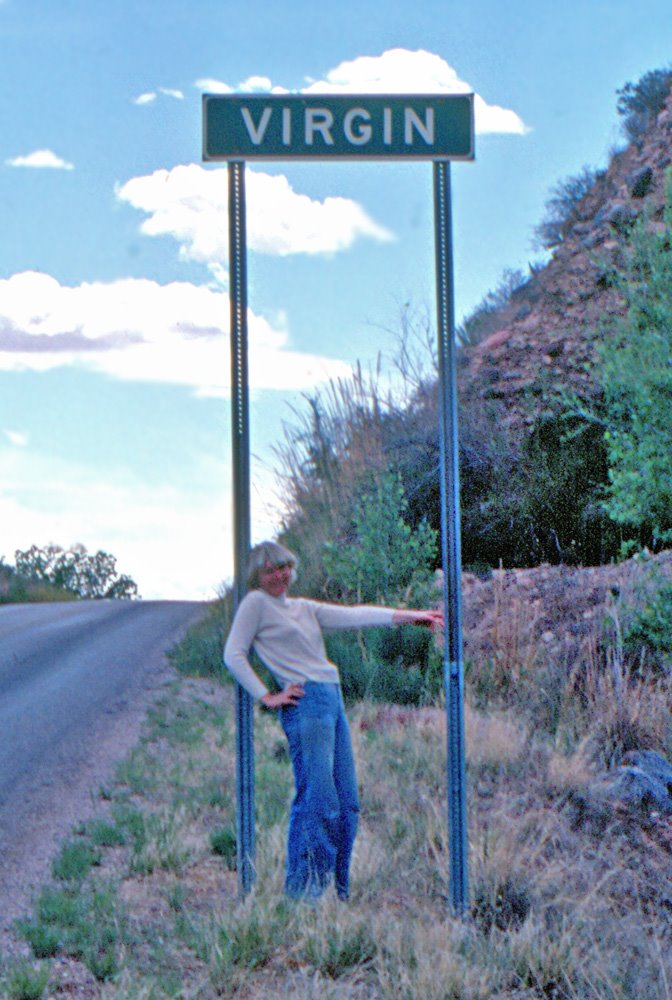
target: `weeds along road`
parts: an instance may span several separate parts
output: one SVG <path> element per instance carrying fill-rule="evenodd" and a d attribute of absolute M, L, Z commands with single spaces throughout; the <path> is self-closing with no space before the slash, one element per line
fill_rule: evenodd
<path fill-rule="evenodd" d="M 141 720 L 153 695 L 171 680 L 164 654 L 186 628 L 203 614 L 207 605 L 188 602 L 130 601 L 81 601 L 69 603 L 13 605 L 0 606 L 0 923 L 4 925 L 23 911 L 30 893 L 49 872 L 49 860 L 61 840 L 91 806 L 102 782 L 113 774 L 114 765 L 136 741 Z"/>

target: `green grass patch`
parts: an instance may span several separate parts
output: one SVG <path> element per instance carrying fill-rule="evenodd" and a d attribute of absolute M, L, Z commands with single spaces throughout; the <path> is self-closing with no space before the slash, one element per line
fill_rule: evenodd
<path fill-rule="evenodd" d="M 229 602 L 221 600 L 213 603 L 206 616 L 189 629 L 185 636 L 168 653 L 169 660 L 180 673 L 190 676 L 214 678 L 220 680 L 228 676 L 223 666 L 223 651 L 225 639 L 230 627 L 231 617 Z"/>
<path fill-rule="evenodd" d="M 229 870 L 236 870 L 237 864 L 237 838 L 235 829 L 231 827 L 226 827 L 213 830 L 210 836 L 210 844 L 212 852 L 223 859 L 224 862 Z"/>
<path fill-rule="evenodd" d="M 25 961 L 21 961 L 11 966 L 2 977 L 1 984 L 5 1000 L 42 1000 L 45 996 L 50 977 L 50 965 L 43 963 L 35 965 Z"/>
<path fill-rule="evenodd" d="M 128 942 L 127 921 L 112 885 L 100 882 L 73 888 L 46 887 L 39 896 L 33 921 L 20 921 L 19 928 L 37 958 L 66 954 L 83 961 L 97 979 L 103 981 L 110 979 L 120 970 L 120 949 Z"/>
<path fill-rule="evenodd" d="M 85 824 L 84 831 L 94 845 L 98 847 L 105 848 L 119 847 L 127 844 L 127 834 L 121 826 L 114 822 L 104 819 L 97 819 Z"/>
<path fill-rule="evenodd" d="M 82 882 L 93 867 L 99 865 L 102 857 L 101 853 L 90 841 L 83 839 L 78 839 L 65 842 L 62 846 L 58 854 L 52 863 L 52 874 L 54 878 L 63 881 Z"/>

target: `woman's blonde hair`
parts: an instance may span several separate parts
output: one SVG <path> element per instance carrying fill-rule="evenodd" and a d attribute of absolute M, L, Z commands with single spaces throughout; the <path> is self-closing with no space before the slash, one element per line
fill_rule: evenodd
<path fill-rule="evenodd" d="M 271 541 L 266 541 L 254 546 L 250 552 L 247 567 L 247 585 L 249 589 L 258 589 L 260 585 L 259 574 L 269 563 L 275 567 L 285 564 L 290 565 L 292 570 L 290 583 L 296 579 L 296 568 L 298 564 L 298 559 L 291 551 L 278 543 Z"/>

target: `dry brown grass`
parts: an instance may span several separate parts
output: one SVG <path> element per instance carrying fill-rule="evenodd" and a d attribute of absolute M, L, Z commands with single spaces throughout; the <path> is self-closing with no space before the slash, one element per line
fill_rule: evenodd
<path fill-rule="evenodd" d="M 526 697 L 522 708 L 512 703 L 517 687 L 482 710 L 469 701 L 465 707 L 471 912 L 465 921 L 452 918 L 449 905 L 445 714 L 440 707 L 417 709 L 361 703 L 350 713 L 361 786 L 362 822 L 356 850 L 352 901 L 344 906 L 330 896 L 314 909 L 284 902 L 282 891 L 285 826 L 291 779 L 278 721 L 267 715 L 257 716 L 257 885 L 244 903 L 237 898 L 236 877 L 210 849 L 210 833 L 234 821 L 231 691 L 206 681 L 182 681 L 150 720 L 142 745 L 122 770 L 125 782 L 107 791 L 109 809 L 135 809 L 146 818 L 144 843 L 104 849 L 103 864 L 91 877 L 116 884 L 120 926 L 125 926 L 116 978 L 97 984 L 82 971 L 78 993 L 71 959 L 68 982 L 59 982 L 59 966 L 54 964 L 50 996 L 151 1000 L 164 998 L 267 997 L 408 1000 L 522 1000 L 526 998 L 666 998 L 672 978 L 672 828 L 667 818 L 594 799 L 591 785 L 623 725 L 669 752 L 670 690 L 663 681 L 606 671 L 596 659 L 593 675 L 567 677 L 556 734 L 536 725 L 529 713 L 529 690 L 544 674 L 536 668 L 518 679 Z M 508 663 L 529 662 L 520 641 L 524 626 L 520 618 L 517 630 L 499 633 Z"/>

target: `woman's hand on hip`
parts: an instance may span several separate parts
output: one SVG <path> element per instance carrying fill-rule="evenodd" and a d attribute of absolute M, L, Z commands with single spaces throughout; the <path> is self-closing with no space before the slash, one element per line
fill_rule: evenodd
<path fill-rule="evenodd" d="M 274 694 L 269 692 L 259 699 L 264 706 L 269 709 L 274 709 L 296 705 L 305 692 L 303 687 L 298 684 L 291 684 L 286 688 L 279 692 Z"/>

